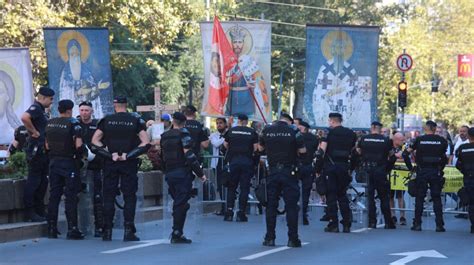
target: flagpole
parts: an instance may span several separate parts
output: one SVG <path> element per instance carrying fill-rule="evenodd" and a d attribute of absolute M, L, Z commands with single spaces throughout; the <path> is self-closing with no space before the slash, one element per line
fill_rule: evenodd
<path fill-rule="evenodd" d="M 253 100 L 256 105 L 256 106 L 259 111 L 260 115 L 261 115 L 263 120 L 265 124 L 269 124 L 268 123 L 266 120 L 265 116 L 264 116 L 260 106 L 259 105 L 253 92 L 251 87 L 248 86 L 249 82 L 245 76 L 245 75 L 242 71 L 238 63 L 237 62 L 237 67 L 242 74 L 242 75 L 244 78 L 245 79 L 248 90 Z"/>

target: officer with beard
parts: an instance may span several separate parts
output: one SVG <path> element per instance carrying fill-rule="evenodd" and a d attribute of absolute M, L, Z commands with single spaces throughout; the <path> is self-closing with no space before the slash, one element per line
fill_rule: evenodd
<path fill-rule="evenodd" d="M 91 178 L 93 181 L 93 208 L 95 225 L 94 236 L 97 237 L 102 237 L 103 223 L 103 211 L 102 188 L 102 176 L 103 160 L 100 156 L 96 156 L 91 151 L 88 157 L 89 162 L 87 163 L 86 178 Z M 80 112 L 79 120 L 83 133 L 82 138 L 89 151 L 91 148 L 91 143 L 92 137 L 97 128 L 98 120 L 92 118 L 94 111 L 92 107 L 92 102 L 86 101 L 79 104 L 79 114 Z"/>
<path fill-rule="evenodd" d="M 229 162 L 230 172 L 230 179 L 228 184 L 227 203 L 227 210 L 225 214 L 224 221 L 233 221 L 234 207 L 237 187 L 239 187 L 239 210 L 237 213 L 236 222 L 247 222 L 246 210 L 248 201 L 248 196 L 250 191 L 251 181 L 254 171 L 253 155 L 257 151 L 258 145 L 258 136 L 254 130 L 247 126 L 248 122 L 248 117 L 244 114 L 238 114 L 238 126 L 233 127 L 228 130 L 224 137 L 225 140 L 224 145 L 228 151 L 227 152 L 227 158 Z"/>
<path fill-rule="evenodd" d="M 192 150 L 193 145 L 191 136 L 187 129 L 184 128 L 186 118 L 182 113 L 176 112 L 173 115 L 173 127 L 169 130 L 161 135 L 161 140 L 160 142 L 162 159 L 164 166 L 165 179 L 169 187 L 169 192 L 173 200 L 173 230 L 171 236 L 171 243 L 175 244 L 184 243 L 190 244 L 192 241 L 184 236 L 184 226 L 187 212 L 190 207 L 188 201 L 191 197 L 192 184 L 194 177 L 193 173 L 204 182 L 207 177 L 204 175 L 199 162 L 195 154 Z"/>
<path fill-rule="evenodd" d="M 124 199 L 124 241 L 139 241 L 140 239 L 135 235 L 136 231 L 134 223 L 137 198 L 136 194 L 138 186 L 138 179 L 137 175 L 138 167 L 138 156 L 147 152 L 150 147 L 148 135 L 147 136 L 145 121 L 137 114 L 127 112 L 127 98 L 118 96 L 114 100 L 114 108 L 116 113 L 107 116 L 99 121 L 98 127 L 93 136 L 91 148 L 93 152 L 105 158 L 103 186 L 104 216 L 104 228 L 102 237 L 103 241 L 112 241 L 112 236 L 113 220 L 115 212 L 115 199 L 119 185 Z"/>
<path fill-rule="evenodd" d="M 464 189 L 467 196 L 467 201 L 469 206 L 468 211 L 471 224 L 471 228 L 470 232 L 474 235 L 474 127 L 470 127 L 468 131 L 468 135 L 469 143 L 464 144 L 460 146 L 457 150 L 456 156 L 458 159 L 456 164 L 456 168 L 461 171 L 464 177 L 463 181 L 464 183 Z"/>
<path fill-rule="evenodd" d="M 302 192 L 303 214 L 303 225 L 309 225 L 308 214 L 308 209 L 309 199 L 315 175 L 313 165 L 312 166 L 313 157 L 318 148 L 319 144 L 319 138 L 315 135 L 309 132 L 310 125 L 307 122 L 300 120 L 298 126 L 297 124 L 299 130 L 303 137 L 306 148 L 306 155 L 302 156 L 298 161 L 298 171 L 302 184 Z"/>
<path fill-rule="evenodd" d="M 367 178 L 367 184 L 369 224 L 368 225 L 369 228 L 375 229 L 377 224 L 376 214 L 375 191 L 377 191 L 377 195 L 380 200 L 381 210 L 385 220 L 385 229 L 395 229 L 395 225 L 391 217 L 390 206 L 390 183 L 388 178 L 387 169 L 389 165 L 389 157 L 392 146 L 391 141 L 380 132 L 383 126 L 380 122 L 372 122 L 371 127 L 371 133 L 367 135 L 363 135 L 359 141 L 357 151 L 362 157 L 362 161 L 361 168 L 365 171 Z"/>
<path fill-rule="evenodd" d="M 298 180 L 296 173 L 297 156 L 306 154 L 306 150 L 303 138 L 300 133 L 296 131 L 291 127 L 293 120 L 289 114 L 280 114 L 280 120 L 275 122 L 271 125 L 264 128 L 259 143 L 259 151 L 266 151 L 269 167 L 269 174 L 267 178 L 267 194 L 266 223 L 267 231 L 263 243 L 264 246 L 275 246 L 275 234 L 277 210 L 280 197 L 282 193 L 285 204 L 287 225 L 288 225 L 288 247 L 301 247 L 301 242 L 298 236 L 298 203 L 300 195 Z"/>
<path fill-rule="evenodd" d="M 77 206 L 78 200 L 77 195 L 80 191 L 81 186 L 81 182 L 79 173 L 75 163 L 76 158 L 82 156 L 84 149 L 82 141 L 82 130 L 78 120 L 72 117 L 72 111 L 74 104 L 71 100 L 61 100 L 58 104 L 58 110 L 61 117 L 50 119 L 47 125 L 45 133 L 46 137 L 46 148 L 48 151 L 50 162 L 49 166 L 50 196 L 48 207 L 48 238 L 57 238 L 58 234 L 57 225 L 59 204 L 64 191 L 65 196 L 65 209 L 68 226 L 67 239 L 83 239 L 84 235 L 78 228 Z"/>
<path fill-rule="evenodd" d="M 424 126 L 425 135 L 417 137 L 412 147 L 408 148 L 404 151 L 406 157 L 408 153 L 415 152 L 415 160 L 417 167 L 416 174 L 416 190 L 415 215 L 411 229 L 414 231 L 421 231 L 422 216 L 424 203 L 427 191 L 429 186 L 431 196 L 433 203 L 433 209 L 435 213 L 436 232 L 445 232 L 442 209 L 441 194 L 445 179 L 443 170 L 448 160 L 446 153 L 448 146 L 447 140 L 440 136 L 435 134 L 437 125 L 434 121 L 428 120 Z M 408 168 L 412 168 L 410 160 L 405 160 Z"/>
<path fill-rule="evenodd" d="M 41 222 L 45 221 L 44 202 L 44 198 L 48 184 L 47 174 L 48 176 L 48 158 L 44 150 L 45 139 L 44 134 L 48 119 L 45 109 L 49 108 L 53 102 L 54 91 L 47 87 L 41 87 L 38 93 L 35 101 L 22 116 L 21 119 L 29 134 L 26 145 L 26 153 L 28 165 L 28 175 L 24 191 L 24 203 L 26 211 L 26 221 Z"/>
<path fill-rule="evenodd" d="M 347 197 L 347 189 L 352 180 L 350 173 L 350 162 L 351 153 L 356 144 L 357 138 L 356 134 L 351 130 L 342 126 L 342 115 L 338 113 L 329 113 L 329 125 L 330 129 L 327 137 L 322 139 L 321 143 L 316 155 L 317 159 L 323 161 L 322 176 L 326 179 L 327 187 L 327 192 L 326 196 L 327 204 L 327 214 L 330 220 L 328 225 L 325 229 L 325 232 L 339 232 L 338 215 L 338 204 L 341 212 L 343 228 L 343 233 L 349 233 L 352 219 L 349 205 L 349 201 Z M 318 167 L 316 173 L 320 172 L 322 168 Z"/>

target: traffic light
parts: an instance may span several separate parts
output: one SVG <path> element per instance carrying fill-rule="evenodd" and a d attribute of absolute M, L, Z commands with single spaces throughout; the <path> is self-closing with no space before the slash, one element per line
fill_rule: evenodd
<path fill-rule="evenodd" d="M 440 82 L 438 78 L 433 78 L 431 84 L 431 92 L 435 93 L 438 92 L 439 84 Z"/>
<path fill-rule="evenodd" d="M 408 89 L 407 82 L 405 81 L 400 81 L 398 84 L 398 106 L 402 108 L 405 108 L 407 105 L 407 87 Z"/>

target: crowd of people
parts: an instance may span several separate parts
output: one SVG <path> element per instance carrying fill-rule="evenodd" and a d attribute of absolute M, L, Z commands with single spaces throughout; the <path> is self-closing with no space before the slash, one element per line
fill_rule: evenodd
<path fill-rule="evenodd" d="M 193 182 L 196 176 L 206 183 L 207 177 L 202 168 L 204 150 L 210 149 L 213 156 L 210 165 L 217 177 L 218 193 L 225 202 L 220 213 L 225 221 L 247 222 L 248 201 L 252 179 L 258 171 L 265 180 L 256 193 L 261 206 L 265 207 L 266 229 L 263 246 L 275 246 L 276 220 L 280 198 L 284 201 L 288 231 L 288 247 L 302 247 L 298 235 L 299 201 L 302 195 L 303 225 L 309 225 L 309 197 L 314 186 L 327 205 L 323 220 L 328 221 L 325 232 L 342 232 L 349 233 L 353 222 L 347 192 L 353 178 L 352 172 L 357 171 L 356 180 L 366 185 L 368 205 L 368 228 L 376 228 L 376 197 L 379 201 L 386 229 L 396 229 L 397 219 L 392 210 L 396 198 L 400 208 L 404 208 L 403 191 L 391 191 L 389 175 L 396 161 L 403 161 L 416 176 L 410 194 L 416 198 L 414 219 L 411 230 L 421 231 L 423 205 L 429 188 L 436 218 L 436 232 L 445 232 L 442 209 L 441 194 L 444 182 L 443 171 L 447 164 L 455 165 L 464 176 L 464 189 L 458 194 L 467 202 L 472 234 L 474 231 L 474 129 L 463 125 L 459 130 L 459 135 L 452 140 L 447 131 L 433 121 L 426 121 L 423 133 L 405 134 L 387 129 L 378 121 L 373 121 L 369 132 L 355 132 L 343 126 L 343 116 L 338 113 L 331 113 L 328 118 L 328 129 L 315 131 L 301 118 L 292 118 L 288 113 L 280 113 L 279 118 L 270 124 L 254 122 L 249 126 L 249 118 L 244 114 L 237 114 L 233 117 L 215 119 L 216 131 L 211 133 L 197 118 L 195 106 L 186 106 L 183 111 L 161 115 L 162 122 L 158 134 L 153 122 L 145 122 L 138 114 L 127 112 L 127 98 L 118 96 L 114 100 L 115 113 L 98 120 L 93 119 L 94 110 L 90 101 L 79 104 L 80 116 L 72 117 L 73 102 L 66 99 L 58 101 L 59 117 L 49 119 L 45 111 L 52 103 L 55 91 L 43 86 L 39 91 L 35 102 L 22 116 L 23 126 L 16 129 L 15 138 L 9 149 L 10 153 L 25 151 L 28 163 L 28 173 L 24 199 L 27 221 L 48 222 L 48 238 L 57 238 L 59 233 L 57 226 L 59 201 L 64 192 L 68 230 L 66 239 L 84 239 L 84 234 L 78 229 L 77 196 L 81 188 L 81 175 L 94 180 L 93 199 L 95 223 L 95 236 L 107 241 L 112 240 L 115 210 L 114 202 L 119 187 L 124 199 L 124 241 L 138 241 L 135 224 L 138 160 L 139 155 L 148 154 L 155 166 L 163 171 L 173 202 L 173 224 L 170 243 L 192 243 L 184 234 L 184 226 L 192 192 Z M 50 196 L 47 212 L 43 201 L 49 182 Z M 399 220 L 402 226 L 407 222 L 403 210 Z"/>

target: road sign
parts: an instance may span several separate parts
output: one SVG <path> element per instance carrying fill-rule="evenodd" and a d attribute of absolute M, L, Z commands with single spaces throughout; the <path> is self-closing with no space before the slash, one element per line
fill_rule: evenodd
<path fill-rule="evenodd" d="M 403 53 L 397 59 L 397 67 L 398 67 L 400 71 L 405 72 L 409 71 L 412 68 L 413 64 L 413 60 L 411 56 L 409 54 Z"/>

